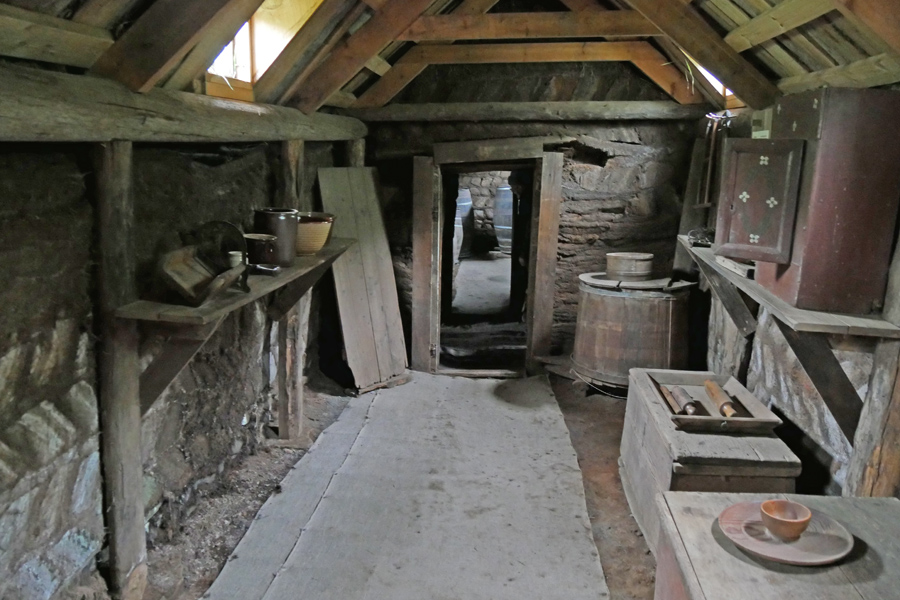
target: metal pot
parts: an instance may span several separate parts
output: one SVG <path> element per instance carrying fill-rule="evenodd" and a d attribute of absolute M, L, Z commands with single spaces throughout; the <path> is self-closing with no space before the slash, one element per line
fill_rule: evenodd
<path fill-rule="evenodd" d="M 277 247 L 277 240 L 276 236 L 265 234 L 249 234 L 243 234 L 247 247 L 248 264 L 272 264 L 276 261 Z"/>
<path fill-rule="evenodd" d="M 296 241 L 299 210 L 287 208 L 269 208 L 257 209 L 254 214 L 254 228 L 256 232 L 276 236 L 275 246 L 276 248 L 274 264 L 284 267 L 289 267 L 293 264 L 296 253 Z"/>

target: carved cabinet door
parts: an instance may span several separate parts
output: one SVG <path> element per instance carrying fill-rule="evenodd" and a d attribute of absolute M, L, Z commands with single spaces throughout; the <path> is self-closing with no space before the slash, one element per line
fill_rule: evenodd
<path fill-rule="evenodd" d="M 725 146 L 722 183 L 718 203 L 715 253 L 728 257 L 784 264 L 790 263 L 793 233 L 796 215 L 804 145 L 803 140 L 728 139 Z"/>

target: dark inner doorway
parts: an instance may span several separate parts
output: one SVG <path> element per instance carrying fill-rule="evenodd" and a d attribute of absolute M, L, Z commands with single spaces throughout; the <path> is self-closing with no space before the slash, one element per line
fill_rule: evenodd
<path fill-rule="evenodd" d="M 526 336 L 524 313 L 528 276 L 532 200 L 534 191 L 533 166 L 511 165 L 492 166 L 497 170 L 484 170 L 475 165 L 471 169 L 444 173 L 444 217 L 442 267 L 441 361 L 441 367 L 464 369 L 506 369 L 519 370 L 524 367 Z"/>

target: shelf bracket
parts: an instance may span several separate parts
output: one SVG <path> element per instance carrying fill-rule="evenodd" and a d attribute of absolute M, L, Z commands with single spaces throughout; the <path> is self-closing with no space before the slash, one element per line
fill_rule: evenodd
<path fill-rule="evenodd" d="M 775 322 L 804 369 L 843 433 L 852 446 L 864 404 L 830 348 L 827 339 L 827 334 L 795 331 L 776 317 Z"/>
<path fill-rule="evenodd" d="M 274 321 L 280 321 L 318 281 L 339 257 L 338 255 L 321 264 L 290 283 L 276 293 L 267 311 L 268 317 Z"/>
<path fill-rule="evenodd" d="M 139 391 L 141 414 L 145 415 L 165 390 L 183 370 L 223 322 L 224 318 L 208 325 L 197 327 L 171 326 L 160 324 L 144 328 L 144 335 L 164 335 L 166 340 L 159 354 L 140 376 Z"/>
<path fill-rule="evenodd" d="M 757 326 L 757 320 L 751 312 L 736 286 L 723 277 L 703 261 L 698 259 L 691 251 L 692 256 L 700 271 L 707 280 L 713 292 L 721 302 L 742 336 L 746 338 L 755 333 Z"/>

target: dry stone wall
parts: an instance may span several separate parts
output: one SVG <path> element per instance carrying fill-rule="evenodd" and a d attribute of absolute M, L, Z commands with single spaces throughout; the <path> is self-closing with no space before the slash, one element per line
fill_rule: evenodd
<path fill-rule="evenodd" d="M 0 445 L 0 600 L 60 599 L 77 580 L 97 576 L 97 558 L 104 541 L 101 462 L 99 452 L 96 354 L 92 320 L 94 221 L 90 189 L 90 146 L 0 145 L 0 306 Z M 142 427 L 145 502 L 150 544 L 168 540 L 195 503 L 199 489 L 214 490 L 222 473 L 260 445 L 274 406 L 272 340 L 277 338 L 277 326 L 268 321 L 262 301 L 229 316 L 201 351 L 144 416 Z M 182 236 L 208 220 L 226 220 L 249 227 L 253 209 L 272 204 L 278 153 L 266 146 L 182 146 L 136 146 L 135 155 L 136 249 L 140 292 L 145 298 L 159 293 L 154 273 L 159 254 L 182 245 Z M 310 166 L 303 187 L 304 202 L 313 202 L 315 167 L 333 165 L 331 144 L 307 144 Z M 140 349 L 144 367 L 160 352 L 160 340 L 150 337 Z"/>
<path fill-rule="evenodd" d="M 469 189 L 472 199 L 474 230 L 475 235 L 496 242 L 496 235 L 493 228 L 494 204 L 494 195 L 497 188 L 509 184 L 510 171 L 489 171 L 485 172 L 464 173 L 459 176 L 459 187 Z"/>

